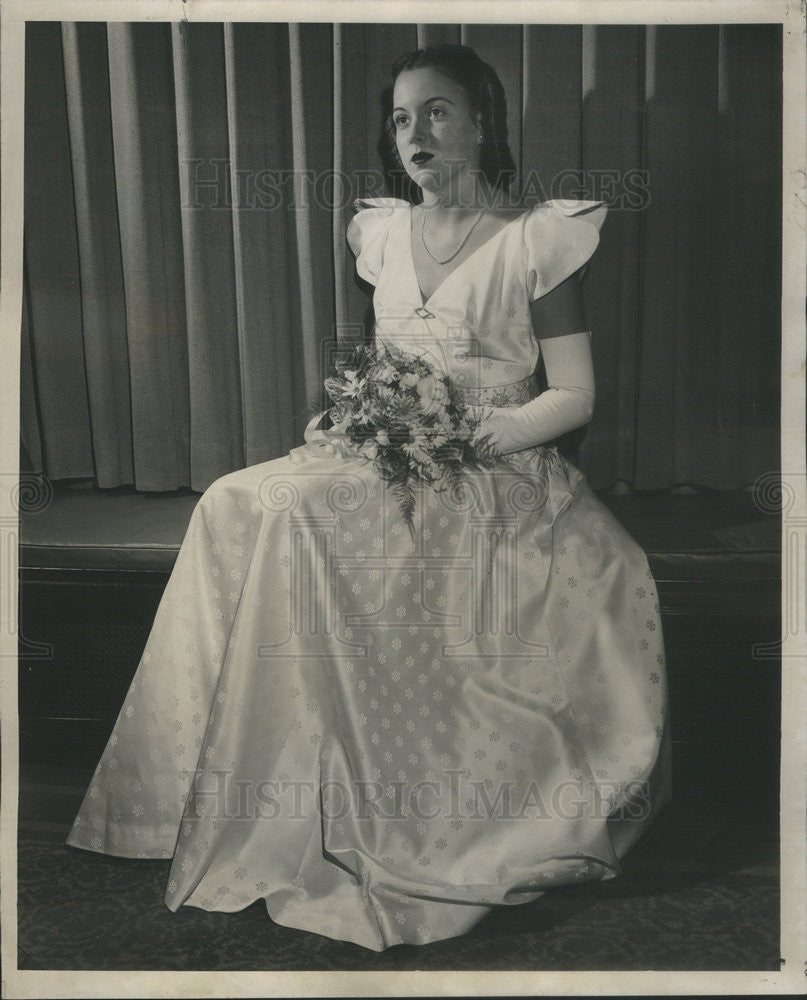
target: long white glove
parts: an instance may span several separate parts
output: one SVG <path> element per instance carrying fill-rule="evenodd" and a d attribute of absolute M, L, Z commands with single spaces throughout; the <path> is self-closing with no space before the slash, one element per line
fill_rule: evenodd
<path fill-rule="evenodd" d="M 480 407 L 486 414 L 475 437 L 480 438 L 489 436 L 492 444 L 501 454 L 508 454 L 542 444 L 587 423 L 593 415 L 595 395 L 595 385 L 590 343 L 591 333 L 587 331 L 545 339 L 540 342 L 549 388 L 527 403 L 517 407 Z"/>

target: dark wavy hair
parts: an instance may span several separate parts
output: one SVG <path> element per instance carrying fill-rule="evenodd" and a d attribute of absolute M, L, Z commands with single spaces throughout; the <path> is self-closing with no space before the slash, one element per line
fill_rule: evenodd
<path fill-rule="evenodd" d="M 419 68 L 431 68 L 445 76 L 464 90 L 474 114 L 479 114 L 483 140 L 480 146 L 480 171 L 492 188 L 507 192 L 516 174 L 515 164 L 507 140 L 506 98 L 503 86 L 495 70 L 481 59 L 473 49 L 464 45 L 442 44 L 413 51 L 397 59 L 392 68 L 392 84 L 382 94 L 382 133 L 378 147 L 387 180 L 394 193 L 413 202 L 421 201 L 420 189 L 406 172 L 397 150 L 395 125 L 392 117 L 394 84 L 400 74 L 406 71 Z"/>

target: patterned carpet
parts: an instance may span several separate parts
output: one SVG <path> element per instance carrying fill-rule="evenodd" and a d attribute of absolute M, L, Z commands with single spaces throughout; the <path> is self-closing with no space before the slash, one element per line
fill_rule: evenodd
<path fill-rule="evenodd" d="M 779 970 L 779 893 L 778 834 L 775 824 L 701 803 L 674 802 L 626 859 L 624 876 L 604 883 L 561 889 L 530 904 L 496 909 L 468 935 L 422 947 L 398 946 L 380 954 L 273 924 L 260 903 L 234 914 L 210 913 L 187 907 L 172 915 L 162 902 L 169 862 L 121 860 L 70 849 L 63 842 L 90 774 L 26 769 L 21 774 L 19 858 L 19 968 L 49 970 L 376 970 Z"/>

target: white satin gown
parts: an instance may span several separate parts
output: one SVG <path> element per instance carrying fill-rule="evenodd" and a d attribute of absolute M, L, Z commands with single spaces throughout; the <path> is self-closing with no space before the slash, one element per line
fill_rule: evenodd
<path fill-rule="evenodd" d="M 497 469 L 468 473 L 461 492 L 420 492 L 413 541 L 396 503 L 372 466 L 320 431 L 289 456 L 232 473 L 212 484 L 197 505 L 133 683 L 69 836 L 71 846 L 125 857 L 172 858 L 166 904 L 233 912 L 262 899 L 273 921 L 378 950 L 401 942 L 424 943 L 464 933 L 494 906 L 531 901 L 553 887 L 616 876 L 621 858 L 670 796 L 669 739 L 664 651 L 656 592 L 644 553 L 589 489 L 583 475 L 552 448 L 538 447 L 509 456 Z M 528 306 L 584 264 L 595 250 L 606 209 L 598 202 L 546 202 L 514 220 L 466 259 L 424 303 L 418 286 L 410 249 L 410 206 L 387 199 L 364 203 L 347 232 L 360 275 L 375 285 L 376 341 L 423 353 L 462 383 L 471 402 L 516 406 L 532 397 L 538 350 Z"/>

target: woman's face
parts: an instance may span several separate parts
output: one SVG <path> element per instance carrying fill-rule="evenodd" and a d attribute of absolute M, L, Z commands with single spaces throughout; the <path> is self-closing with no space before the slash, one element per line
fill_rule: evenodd
<path fill-rule="evenodd" d="M 402 72 L 395 81 L 393 99 L 393 120 L 398 153 L 409 176 L 423 189 L 438 194 L 448 194 L 452 184 L 456 184 L 461 175 L 479 170 L 480 128 L 464 90 L 450 79 L 431 68 L 418 68 Z"/>

